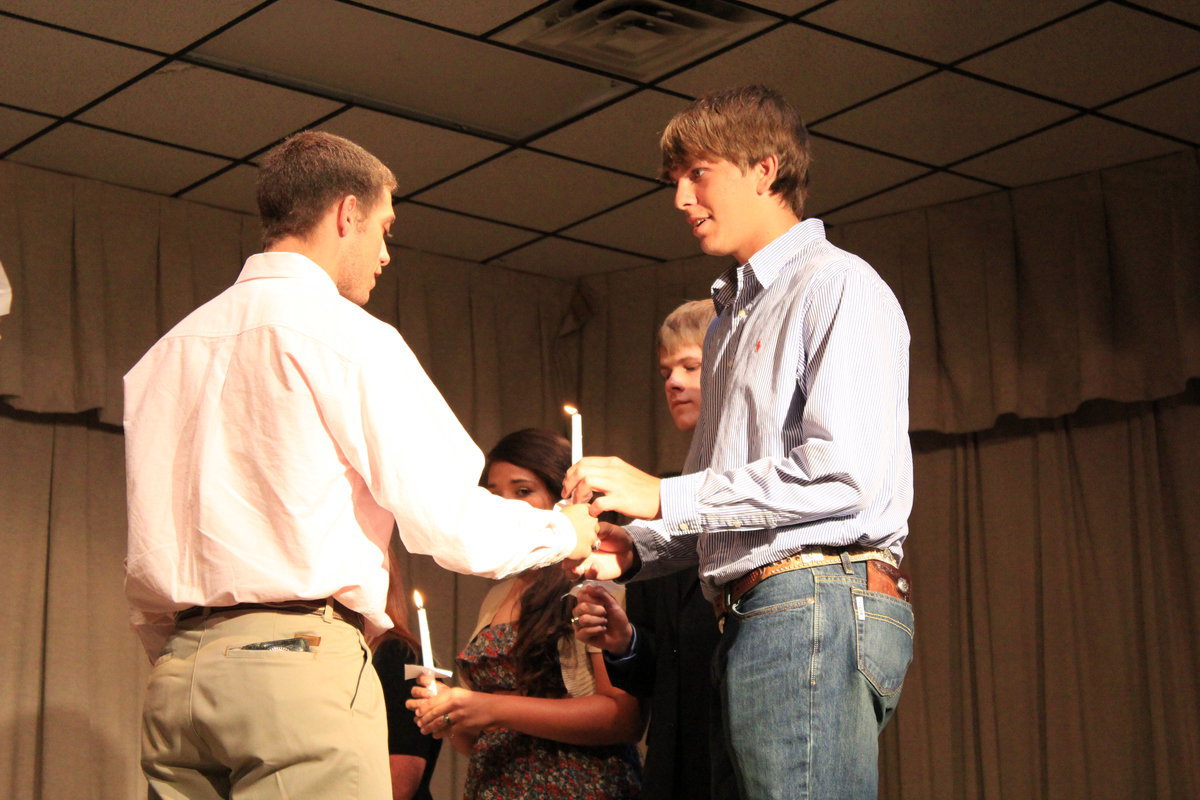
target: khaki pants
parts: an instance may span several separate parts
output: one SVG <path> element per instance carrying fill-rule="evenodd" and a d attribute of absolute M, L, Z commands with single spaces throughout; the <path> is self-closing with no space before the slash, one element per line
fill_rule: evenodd
<path fill-rule="evenodd" d="M 149 783 L 149 797 L 176 800 L 339 798 L 366 800 L 388 800 L 391 796 L 386 717 L 381 687 L 362 634 L 351 625 L 320 611 L 238 610 L 193 617 L 179 622 L 149 677 L 143 715 L 142 767 Z M 312 652 L 241 649 L 252 643 L 289 639 L 306 636 Z"/>

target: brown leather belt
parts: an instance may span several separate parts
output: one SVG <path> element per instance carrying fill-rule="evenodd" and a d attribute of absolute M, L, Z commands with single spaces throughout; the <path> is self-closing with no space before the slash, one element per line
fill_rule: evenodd
<path fill-rule="evenodd" d="M 908 602 L 912 583 L 899 569 L 896 559 L 889 551 L 870 548 L 855 547 L 839 548 L 818 546 L 805 548 L 799 552 L 753 570 L 723 586 L 713 601 L 714 612 L 721 623 L 733 604 L 752 588 L 764 580 L 778 574 L 791 571 L 852 562 L 867 562 L 867 590 L 884 593 Z"/>
<path fill-rule="evenodd" d="M 266 611 L 304 613 L 312 613 L 325 610 L 327 603 L 332 606 L 332 616 L 353 626 L 362 632 L 365 622 L 360 614 L 346 607 L 336 599 L 314 599 L 312 600 L 293 600 L 274 603 L 241 603 L 219 607 L 192 606 L 177 612 L 175 619 L 176 623 L 198 616 L 211 616 L 217 614 L 253 611 Z"/>

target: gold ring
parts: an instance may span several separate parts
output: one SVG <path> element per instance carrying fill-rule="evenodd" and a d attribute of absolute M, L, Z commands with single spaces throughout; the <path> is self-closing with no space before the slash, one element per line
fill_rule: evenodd
<path fill-rule="evenodd" d="M 571 625 L 573 626 L 577 626 L 579 622 L 579 618 L 576 616 L 572 616 L 570 620 Z"/>
<path fill-rule="evenodd" d="M 452 726 L 453 722 L 449 713 L 443 715 L 442 719 L 446 727 Z"/>
<path fill-rule="evenodd" d="M 591 544 L 591 552 L 595 552 L 599 551 L 601 545 L 599 539 L 595 539 Z"/>

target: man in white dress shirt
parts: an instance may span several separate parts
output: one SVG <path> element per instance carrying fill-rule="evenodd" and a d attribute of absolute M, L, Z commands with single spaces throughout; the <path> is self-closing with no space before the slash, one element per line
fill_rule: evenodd
<path fill-rule="evenodd" d="M 743 800 L 798 798 L 869 798 L 877 795 L 877 736 L 896 706 L 912 652 L 913 620 L 907 581 L 897 569 L 912 503 L 912 465 L 907 429 L 908 331 L 902 311 L 891 290 L 867 263 L 827 242 L 821 221 L 803 218 L 809 160 L 808 136 L 798 113 L 776 91 L 753 86 L 705 95 L 673 118 L 662 135 L 662 173 L 676 185 L 675 203 L 705 253 L 737 259 L 712 287 L 718 316 L 705 338 L 700 417 L 682 476 L 660 480 L 614 458 L 584 458 L 565 477 L 564 497 L 606 493 L 592 504 L 593 514 L 612 509 L 655 524 L 632 525 L 607 535 L 604 552 L 589 565 L 596 578 L 644 578 L 695 566 L 724 630 L 715 657 L 729 747 Z"/>
<path fill-rule="evenodd" d="M 560 513 L 498 498 L 476 485 L 484 460 L 396 330 L 361 310 L 389 258 L 385 239 L 394 220 L 390 196 L 396 179 L 382 163 L 352 142 L 327 134 L 309 131 L 286 140 L 261 161 L 258 195 L 265 251 L 248 259 L 235 285 L 190 314 L 154 345 L 126 377 L 125 420 L 129 518 L 126 588 L 136 628 L 154 664 L 144 705 L 142 762 L 153 798 L 390 798 L 384 701 L 364 638 L 392 626 L 384 610 L 388 580 L 385 552 L 394 524 L 409 551 L 428 554 L 454 571 L 496 577 L 590 553 L 596 527 L 582 505 Z"/>

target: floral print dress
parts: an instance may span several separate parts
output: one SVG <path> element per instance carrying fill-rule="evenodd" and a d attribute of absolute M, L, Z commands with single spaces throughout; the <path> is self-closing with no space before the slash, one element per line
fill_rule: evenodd
<path fill-rule="evenodd" d="M 469 765 L 464 795 L 467 800 L 508 800 L 552 798 L 575 798 L 581 800 L 620 800 L 640 797 L 641 766 L 636 750 L 632 745 L 588 746 L 565 744 L 504 729 L 483 732 L 476 742 Z M 475 690 L 486 692 L 514 692 L 517 688 L 511 651 L 516 639 L 515 624 L 504 622 L 483 628 L 457 657 L 459 672 Z"/>

